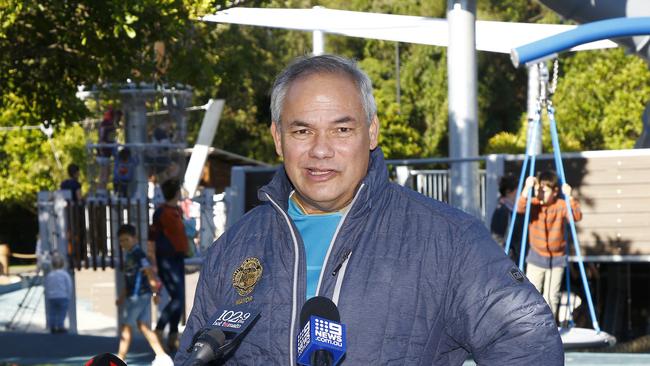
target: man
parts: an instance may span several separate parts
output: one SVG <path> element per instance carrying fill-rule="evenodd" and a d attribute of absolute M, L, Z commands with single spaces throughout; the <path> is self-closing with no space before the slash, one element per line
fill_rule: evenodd
<path fill-rule="evenodd" d="M 347 352 L 342 365 L 461 365 L 470 352 L 480 365 L 563 365 L 562 345 L 551 314 L 543 299 L 494 242 L 480 221 L 455 209 L 390 182 L 381 149 L 377 147 L 379 126 L 371 84 L 367 76 L 351 61 L 337 56 L 325 55 L 297 59 L 278 76 L 271 95 L 272 132 L 277 152 L 285 161 L 271 182 L 258 192 L 263 202 L 225 232 L 210 249 L 204 262 L 191 314 L 179 350 L 186 350 L 195 334 L 219 308 L 243 305 L 261 311 L 261 317 L 227 361 L 225 365 L 295 365 L 298 316 L 311 286 L 310 272 L 320 259 L 314 294 L 331 298 L 338 306 L 342 323 L 347 324 Z M 302 224 L 297 221 L 323 215 L 334 216 L 335 229 L 318 221 Z M 188 353 L 178 352 L 175 363 L 186 361 Z"/>

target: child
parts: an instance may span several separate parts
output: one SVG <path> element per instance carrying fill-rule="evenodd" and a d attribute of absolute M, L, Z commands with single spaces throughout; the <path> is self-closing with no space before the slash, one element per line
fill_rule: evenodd
<path fill-rule="evenodd" d="M 119 197 L 129 197 L 129 186 L 134 177 L 137 160 L 132 156 L 129 148 L 125 147 L 118 152 L 117 159 L 115 162 L 113 176 L 114 189 Z"/>
<path fill-rule="evenodd" d="M 167 338 L 167 347 L 172 351 L 178 349 L 178 326 L 183 312 L 185 301 L 185 275 L 184 258 L 188 251 L 188 239 L 185 232 L 182 209 L 178 206 L 180 196 L 180 181 L 174 179 L 163 182 L 161 188 L 166 202 L 155 210 L 150 229 L 149 238 L 155 242 L 156 261 L 159 274 L 166 289 L 170 296 L 170 300 L 161 313 L 155 331 L 161 340 L 165 329 L 169 324 L 169 334 Z"/>
<path fill-rule="evenodd" d="M 499 190 L 500 196 L 497 203 L 497 207 L 492 215 L 490 229 L 494 240 L 503 247 L 505 247 L 512 216 L 512 212 L 516 202 L 517 196 L 517 183 L 514 177 L 510 175 L 500 177 L 499 186 Z M 517 216 L 510 243 L 510 256 L 513 261 L 517 261 L 519 255 L 519 251 L 523 226 L 523 219 Z"/>
<path fill-rule="evenodd" d="M 81 185 L 79 182 L 80 169 L 78 165 L 74 164 L 68 164 L 67 170 L 69 178 L 63 181 L 60 185 L 60 190 L 69 190 L 71 194 L 71 198 L 74 203 L 80 203 L 82 199 L 81 189 Z"/>
<path fill-rule="evenodd" d="M 144 252 L 138 246 L 136 240 L 136 230 L 134 226 L 129 224 L 119 226 L 118 233 L 119 244 L 125 252 L 124 273 L 125 286 L 116 303 L 118 306 L 124 304 L 122 315 L 123 322 L 119 345 L 118 356 L 124 361 L 131 341 L 132 328 L 137 327 L 143 334 L 156 355 L 152 365 L 173 365 L 173 361 L 165 352 L 156 335 L 147 323 L 150 318 L 150 305 L 153 290 L 154 303 L 158 302 L 158 282 Z"/>
<path fill-rule="evenodd" d="M 568 210 L 564 199 L 570 200 L 574 221 L 579 221 L 582 217 L 579 203 L 571 195 L 572 188 L 566 183 L 561 187 L 565 198 L 558 198 L 559 191 L 557 174 L 552 171 L 544 171 L 536 177 L 528 177 L 518 203 L 517 212 L 524 213 L 529 190 L 534 187 L 536 192 L 531 201 L 529 229 L 529 241 L 531 249 L 527 257 L 527 277 L 543 295 L 555 317 L 560 296 L 560 290 L 566 259 L 565 225 L 568 219 Z"/>
<path fill-rule="evenodd" d="M 112 107 L 107 111 L 105 112 L 98 129 L 98 144 L 116 144 L 116 139 L 117 125 L 121 117 L 122 113 L 121 111 L 114 111 Z M 100 174 L 98 188 L 102 190 L 106 188 L 110 168 L 109 165 L 111 158 L 114 154 L 116 148 L 109 146 L 104 146 L 98 149 L 96 159 L 100 167 Z"/>
<path fill-rule="evenodd" d="M 48 273 L 44 280 L 45 296 L 48 306 L 48 314 L 50 330 L 53 334 L 67 332 L 64 325 L 68 310 L 69 300 L 72 294 L 72 282 L 70 274 L 64 268 L 65 263 L 63 257 L 56 252 L 52 254 L 52 266 L 53 270 Z"/>

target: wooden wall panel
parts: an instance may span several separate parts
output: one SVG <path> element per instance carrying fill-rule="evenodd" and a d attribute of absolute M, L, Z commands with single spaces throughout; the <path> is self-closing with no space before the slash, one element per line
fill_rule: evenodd
<path fill-rule="evenodd" d="M 577 223 L 577 231 L 584 254 L 589 255 L 650 255 L 650 153 L 641 149 L 638 156 L 634 156 L 636 151 L 612 152 L 613 155 L 619 154 L 624 156 L 602 156 L 608 153 L 576 155 L 578 154 L 569 154 L 563 158 L 563 162 L 568 183 L 575 189 L 575 195 L 580 201 L 584 217 L 582 221 Z M 536 172 L 548 169 L 556 169 L 551 156 L 538 157 L 536 164 Z M 506 161 L 505 171 L 517 176 L 521 169 L 521 161 Z"/>

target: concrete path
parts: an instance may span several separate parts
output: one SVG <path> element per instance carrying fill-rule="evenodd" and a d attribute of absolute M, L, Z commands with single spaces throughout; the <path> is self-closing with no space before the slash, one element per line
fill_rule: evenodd
<path fill-rule="evenodd" d="M 45 325 L 45 313 L 42 285 L 35 286 L 30 290 L 25 288 L 4 293 L 0 290 L 0 365 L 6 363 L 18 365 L 82 365 L 91 358 L 98 354 L 107 352 L 116 353 L 118 346 L 115 299 L 114 272 L 109 269 L 103 271 L 84 270 L 77 272 L 75 278 L 76 282 L 78 334 L 48 334 Z M 569 352 L 565 355 L 566 366 L 579 366 L 650 365 L 650 354 L 614 354 Z M 127 360 L 128 364 L 134 366 L 150 365 L 155 356 L 142 336 L 135 336 Z M 191 307 L 198 273 L 194 273 L 186 276 L 188 313 Z M 5 329 L 7 325 L 24 299 L 24 310 L 14 320 L 12 329 Z M 463 366 L 476 366 L 472 361 L 468 361 Z"/>
<path fill-rule="evenodd" d="M 43 289 L 38 280 L 34 286 L 16 290 L 15 285 L 6 292 L 0 291 L 0 364 L 7 363 L 19 365 L 81 365 L 97 354 L 108 352 L 117 353 L 118 348 L 117 325 L 117 312 L 115 304 L 115 274 L 112 269 L 103 270 L 82 270 L 75 273 L 77 304 L 77 322 L 78 334 L 49 334 L 46 325 Z M 128 365 L 150 365 L 155 355 L 144 338 L 136 330 L 127 358 Z M 191 307 L 198 272 L 186 277 L 187 284 L 188 312 Z M 16 314 L 22 302 L 21 311 Z"/>

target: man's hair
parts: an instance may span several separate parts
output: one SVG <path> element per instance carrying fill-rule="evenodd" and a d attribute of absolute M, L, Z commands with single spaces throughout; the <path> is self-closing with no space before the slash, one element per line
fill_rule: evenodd
<path fill-rule="evenodd" d="M 67 170 L 69 177 L 71 177 L 71 178 L 80 171 L 80 170 L 79 166 L 73 163 L 68 165 Z"/>
<path fill-rule="evenodd" d="M 134 237 L 136 237 L 136 229 L 134 225 L 128 224 L 122 224 L 118 229 L 118 237 L 125 234 Z"/>
<path fill-rule="evenodd" d="M 558 186 L 558 177 L 555 171 L 550 170 L 546 170 L 538 174 L 538 175 L 537 179 L 540 185 L 545 185 L 553 189 L 557 188 Z"/>
<path fill-rule="evenodd" d="M 372 91 L 372 83 L 367 74 L 358 67 L 355 61 L 350 59 L 335 55 L 319 55 L 317 56 L 303 56 L 295 59 L 277 76 L 272 88 L 271 95 L 271 110 L 272 120 L 277 123 L 277 129 L 281 124 L 281 114 L 286 94 L 292 83 L 302 78 L 315 74 L 339 74 L 349 77 L 354 82 L 358 89 L 363 109 L 366 115 L 367 123 L 370 124 L 377 111 L 375 100 Z"/>
<path fill-rule="evenodd" d="M 174 198 L 179 191 L 180 189 L 180 181 L 176 179 L 169 179 L 162 183 L 161 188 L 163 194 L 164 200 L 168 201 Z"/>
<path fill-rule="evenodd" d="M 499 181 L 499 192 L 502 197 L 505 197 L 508 193 L 516 190 L 517 188 L 517 184 L 514 176 L 510 175 L 503 175 Z"/>

